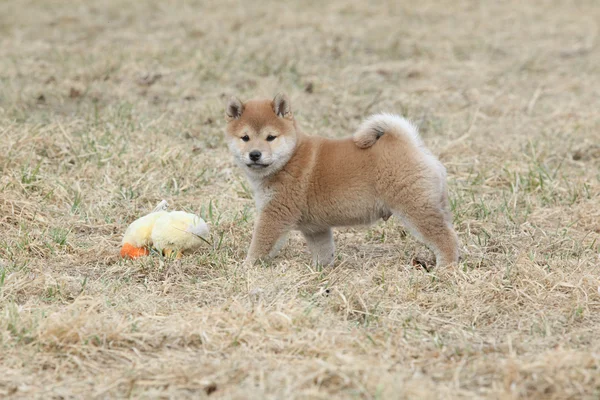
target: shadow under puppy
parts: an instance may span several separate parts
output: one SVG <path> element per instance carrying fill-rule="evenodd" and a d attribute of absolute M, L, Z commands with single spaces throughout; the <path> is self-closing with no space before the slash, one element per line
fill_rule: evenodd
<path fill-rule="evenodd" d="M 435 252 L 437 266 L 443 266 L 459 261 L 459 246 L 457 236 L 453 228 L 447 193 L 445 167 L 424 146 L 415 127 L 403 117 L 390 114 L 377 114 L 369 117 L 351 137 L 337 140 L 307 135 L 300 131 L 294 118 L 288 96 L 279 93 L 273 100 L 252 100 L 245 103 L 234 97 L 229 102 L 226 108 L 228 145 L 237 164 L 244 170 L 252 187 L 258 212 L 251 243 L 245 263 L 250 264 L 275 254 L 278 242 L 293 228 L 302 232 L 312 253 L 313 262 L 326 265 L 333 262 L 335 249 L 331 227 L 369 224 L 381 218 L 387 219 L 392 215 L 397 216 L 411 233 L 431 248 Z"/>

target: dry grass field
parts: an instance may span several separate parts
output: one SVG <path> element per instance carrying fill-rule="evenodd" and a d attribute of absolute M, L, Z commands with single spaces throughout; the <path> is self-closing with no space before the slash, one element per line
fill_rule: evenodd
<path fill-rule="evenodd" d="M 470 0 L 275 2 L 6 0 L 0 4 L 0 398 L 193 398 L 270 399 L 323 398 L 393 399 L 397 398 L 600 399 L 600 4 L 595 0 L 482 1 Z M 234 166 L 225 145 L 223 107 L 226 97 L 272 96 L 280 90 L 289 93 L 297 120 L 305 132 L 333 137 L 351 134 L 364 116 L 379 111 L 400 112 L 416 122 L 428 147 L 447 165 L 455 224 L 461 240 L 463 259 L 460 266 L 427 272 L 414 265 L 416 260 L 433 262 L 433 255 L 392 220 L 368 227 L 336 229 L 337 259 L 334 268 L 314 269 L 303 239 L 295 233 L 278 258 L 266 265 L 242 269 L 255 214 L 251 193 L 242 172 Z M 163 198 L 172 208 L 198 212 L 211 226 L 211 245 L 179 262 L 156 255 L 128 262 L 118 258 L 121 237 L 128 224 L 149 211 Z"/>

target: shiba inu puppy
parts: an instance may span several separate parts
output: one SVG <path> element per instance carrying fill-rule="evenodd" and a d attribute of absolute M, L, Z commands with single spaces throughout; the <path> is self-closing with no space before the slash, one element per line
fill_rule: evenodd
<path fill-rule="evenodd" d="M 248 264 L 272 255 L 280 239 L 291 230 L 299 230 L 305 237 L 315 263 L 327 265 L 333 262 L 335 249 L 331 227 L 368 224 L 382 218 L 386 220 L 393 215 L 397 216 L 411 233 L 431 248 L 435 252 L 437 266 L 443 266 L 459 261 L 459 246 L 457 236 L 453 228 L 447 193 L 445 168 L 424 146 L 415 127 L 404 118 L 390 114 L 379 114 L 369 117 L 351 137 L 337 140 L 307 135 L 300 130 L 293 116 L 290 101 L 286 95 L 280 93 L 272 100 L 252 100 L 245 103 L 234 97 L 229 102 L 226 108 L 227 125 L 226 130 L 228 144 L 236 163 L 244 170 L 252 187 L 258 212 L 251 243 L 246 260 Z"/>

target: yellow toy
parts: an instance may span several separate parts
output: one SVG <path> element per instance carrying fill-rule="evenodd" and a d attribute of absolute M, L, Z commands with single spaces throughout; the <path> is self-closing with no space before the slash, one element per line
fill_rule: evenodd
<path fill-rule="evenodd" d="M 184 252 L 190 252 L 196 250 L 203 242 L 207 242 L 209 228 L 203 219 L 194 214 L 181 211 L 166 212 L 168 205 L 164 199 L 151 213 L 134 221 L 127 229 L 124 236 L 120 253 L 121 257 L 135 259 L 149 254 L 149 248 L 153 247 L 166 256 L 176 254 L 176 258 L 181 258 Z"/>

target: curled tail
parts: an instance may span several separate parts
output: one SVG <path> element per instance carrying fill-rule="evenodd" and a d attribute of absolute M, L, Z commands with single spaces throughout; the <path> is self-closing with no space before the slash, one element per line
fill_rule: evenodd
<path fill-rule="evenodd" d="M 364 149 L 371 147 L 384 135 L 390 134 L 413 141 L 414 144 L 420 147 L 423 144 L 416 128 L 411 122 L 404 118 L 393 114 L 382 113 L 374 115 L 365 120 L 353 136 L 353 140 L 358 147 Z"/>

